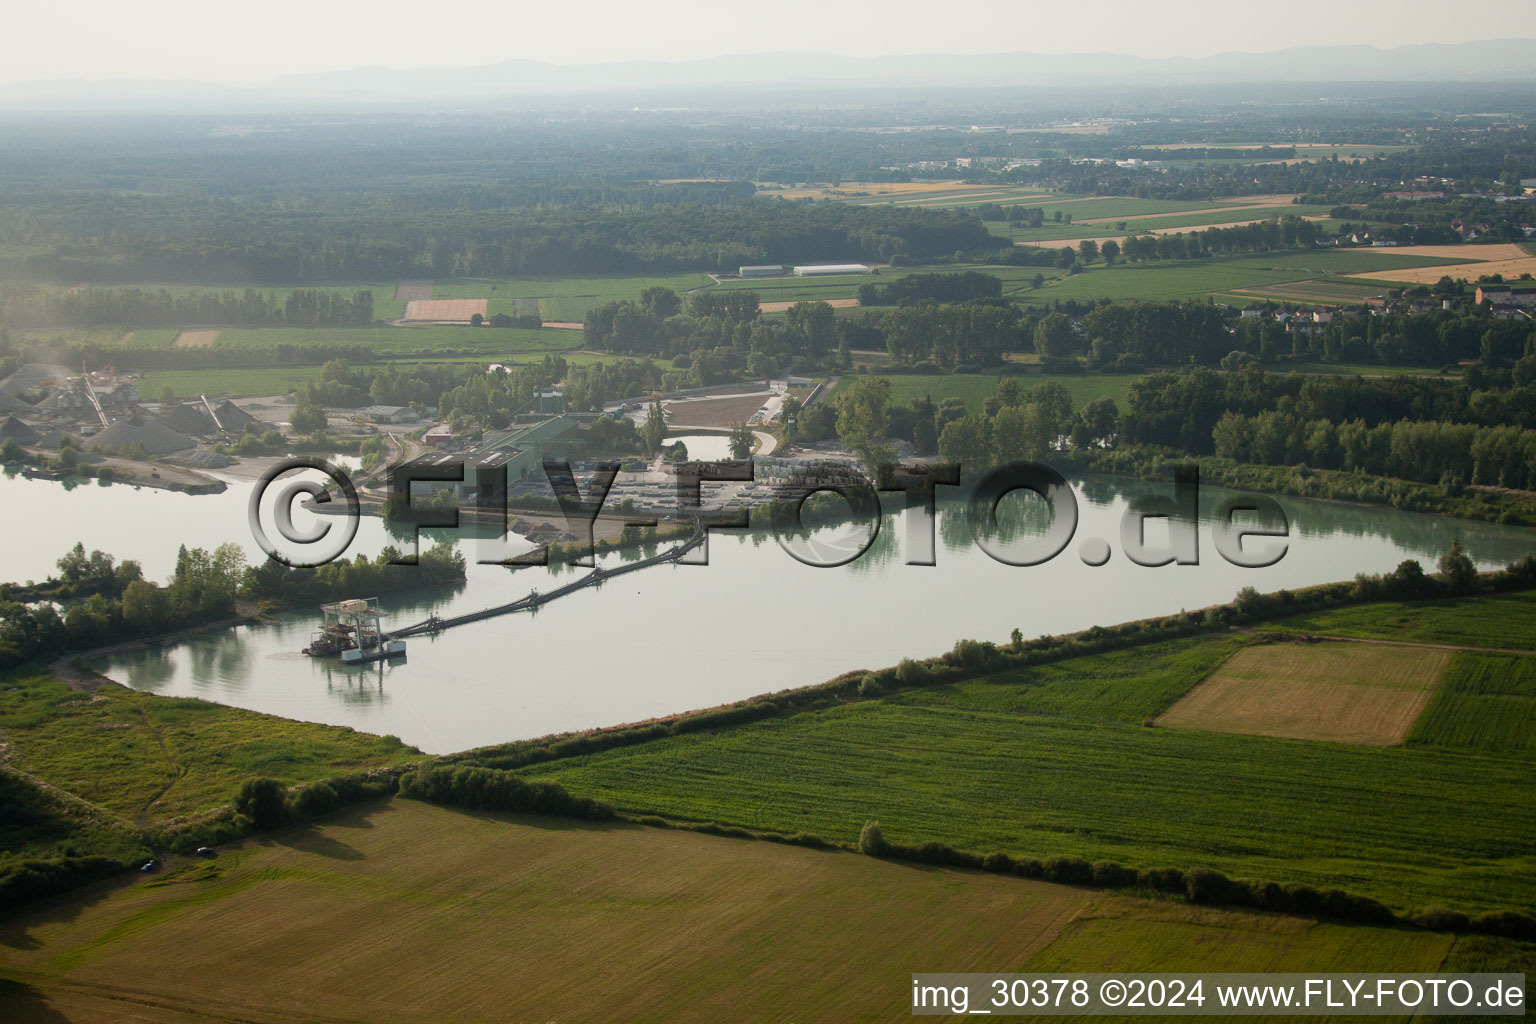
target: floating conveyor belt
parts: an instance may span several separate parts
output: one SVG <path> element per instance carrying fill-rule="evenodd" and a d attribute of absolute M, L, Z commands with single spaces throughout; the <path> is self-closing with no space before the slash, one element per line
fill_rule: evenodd
<path fill-rule="evenodd" d="M 391 638 L 400 638 L 437 633 L 453 627 L 521 611 L 534 609 L 587 587 L 598 585 L 607 580 L 656 565 L 676 561 L 705 542 L 705 534 L 700 530 L 683 544 L 648 558 L 614 568 L 598 567 L 579 579 L 542 594 L 535 590 L 524 597 L 509 603 L 455 616 L 440 618 L 433 615 L 422 621 L 402 628 L 388 631 Z"/>

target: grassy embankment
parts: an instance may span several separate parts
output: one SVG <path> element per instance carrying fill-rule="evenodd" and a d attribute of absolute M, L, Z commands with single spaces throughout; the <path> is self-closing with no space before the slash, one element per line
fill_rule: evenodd
<path fill-rule="evenodd" d="M 0 873 L 24 860 L 73 855 L 102 855 L 127 863 L 146 855 L 156 832 L 174 821 L 226 806 L 245 779 L 267 775 L 290 785 L 405 762 L 421 756 L 394 737 L 379 737 L 342 728 L 299 722 L 188 698 L 161 697 L 108 683 L 90 690 L 74 689 L 38 668 L 0 673 L 0 732 L 7 785 L 34 794 L 27 798 L 34 810 L 0 826 Z"/>

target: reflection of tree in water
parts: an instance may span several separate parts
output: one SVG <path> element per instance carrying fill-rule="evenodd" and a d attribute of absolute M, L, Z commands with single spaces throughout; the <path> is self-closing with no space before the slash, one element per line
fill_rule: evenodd
<path fill-rule="evenodd" d="M 937 510 L 939 520 L 938 533 L 944 550 L 959 552 L 974 546 L 978 534 L 997 545 L 1005 545 L 1013 543 L 1032 544 L 1049 529 L 1055 517 L 1049 503 L 1028 491 L 1016 491 L 1003 498 L 997 505 L 995 524 L 989 522 L 984 506 L 973 513 L 967 501 L 958 498 L 940 503 Z"/>
<path fill-rule="evenodd" d="M 402 622 L 411 622 L 418 618 L 425 618 L 428 613 L 449 609 L 465 588 L 464 584 L 456 583 L 450 586 L 435 587 L 429 590 L 413 590 L 379 598 L 381 609 L 388 614 L 402 617 Z M 386 633 L 391 624 L 386 620 Z"/>
<path fill-rule="evenodd" d="M 843 567 L 861 574 L 883 567 L 896 559 L 898 552 L 895 530 L 900 522 L 899 513 L 883 511 L 879 518 L 878 528 L 869 520 L 844 519 L 828 524 L 795 525 L 792 517 L 788 517 L 775 529 L 754 530 L 752 536 L 754 547 L 770 541 L 788 544 L 822 562 L 837 562 L 856 554 L 867 542 L 870 546 Z M 794 557 L 786 550 L 784 558 Z"/>
<path fill-rule="evenodd" d="M 1270 495 L 1279 503 L 1291 523 L 1291 537 L 1347 537 L 1384 539 L 1420 558 L 1438 558 L 1458 536 L 1472 558 L 1482 563 L 1505 564 L 1536 553 L 1536 535 L 1528 530 L 1479 521 L 1403 511 L 1382 506 L 1319 500 L 1286 495 Z M 1095 476 L 1073 482 L 1085 496 L 1091 490 L 1096 501 L 1110 492 L 1122 500 L 1150 494 L 1173 495 L 1172 480 L 1165 483 L 1124 478 Z M 1253 492 L 1204 485 L 1200 492 L 1200 520 L 1208 525 L 1226 500 Z"/>
<path fill-rule="evenodd" d="M 971 537 L 985 539 L 993 548 L 1011 556 L 1018 556 L 1034 546 L 1050 529 L 1058 512 L 1053 504 L 1028 490 L 1016 490 L 1005 496 L 997 503 L 994 522 L 984 505 L 973 508 L 968 505 L 958 518 L 963 521 Z"/>
<path fill-rule="evenodd" d="M 104 673 L 110 677 L 120 677 L 129 688 L 153 692 L 158 691 L 173 680 L 177 673 L 177 663 L 173 649 L 145 650 L 132 656 L 130 660 L 114 663 L 104 668 Z"/>
<path fill-rule="evenodd" d="M 1112 505 L 1123 497 L 1121 488 L 1113 479 L 1105 477 L 1089 477 L 1070 481 L 1082 502 L 1100 506 Z"/>
<path fill-rule="evenodd" d="M 253 655 L 239 627 L 196 638 L 186 645 L 193 680 L 203 682 L 223 682 L 242 688 L 248 683 Z"/>
<path fill-rule="evenodd" d="M 858 574 L 864 575 L 881 569 L 897 561 L 902 544 L 898 537 L 899 532 L 904 539 L 905 523 L 904 512 L 884 513 L 880 518 L 880 529 L 867 550 L 848 567 Z M 855 535 L 860 541 L 867 536 L 868 527 L 862 524 L 856 526 L 860 532 Z"/>

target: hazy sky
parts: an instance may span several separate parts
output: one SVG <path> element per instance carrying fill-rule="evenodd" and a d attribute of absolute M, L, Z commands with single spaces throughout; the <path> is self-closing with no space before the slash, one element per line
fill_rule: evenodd
<path fill-rule="evenodd" d="M 1529 35 L 1530 0 L 1481 0 L 1473 17 L 1458 17 L 1440 0 L 1047 0 L 875 0 L 861 3 L 791 0 L 471 0 L 439 5 L 413 0 L 272 0 L 243 4 L 188 0 L 73 0 L 7 0 L 3 20 L 8 45 L 0 81 L 85 78 L 182 78 L 260 80 L 292 72 L 339 70 L 366 66 L 445 67 L 530 58 L 559 63 L 593 63 L 642 58 L 672 60 L 739 53 L 796 50 L 854 55 L 1002 52 L 1116 52 L 1149 57 L 1200 56 L 1231 50 L 1262 51 L 1307 44 L 1366 43 L 1382 47 Z"/>

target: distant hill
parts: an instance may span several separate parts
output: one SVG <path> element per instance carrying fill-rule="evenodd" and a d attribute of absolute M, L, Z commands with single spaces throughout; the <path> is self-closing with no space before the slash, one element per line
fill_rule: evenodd
<path fill-rule="evenodd" d="M 677 62 L 646 61 L 561 65 L 523 59 L 466 68 L 415 69 L 363 68 L 349 71 L 285 76 L 252 85 L 182 81 L 29 81 L 0 86 L 0 107 L 103 109 L 167 105 L 209 108 L 226 105 L 416 102 L 655 91 L 692 92 L 711 89 L 853 87 L 862 89 L 917 86 L 972 87 L 1139 84 L 1146 85 L 1295 82 L 1471 82 L 1536 81 L 1536 38 L 1416 45 L 1387 50 L 1361 45 L 1299 47 L 1263 53 L 1230 52 L 1203 58 L 1150 59 L 1105 53 L 1053 54 L 914 55 L 860 58 L 811 53 L 750 54 Z"/>

